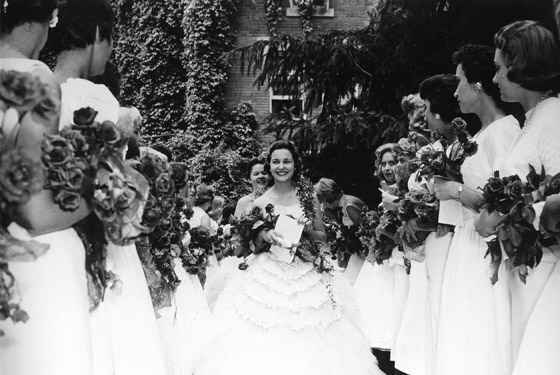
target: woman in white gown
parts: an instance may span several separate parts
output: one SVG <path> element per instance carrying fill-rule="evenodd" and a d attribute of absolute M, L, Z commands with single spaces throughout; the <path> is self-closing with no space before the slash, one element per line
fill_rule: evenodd
<path fill-rule="evenodd" d="M 279 234 L 272 230 L 263 230 L 256 240 L 257 255 L 249 263 L 248 269 L 235 274 L 218 298 L 214 309 L 213 334 L 194 374 L 198 375 L 221 374 L 267 374 L 271 375 L 298 374 L 381 374 L 370 351 L 368 345 L 338 289 L 338 283 L 331 275 L 318 272 L 313 261 L 305 261 L 297 256 L 290 264 L 263 249 L 267 243 L 279 243 Z M 316 200 L 315 205 L 316 218 L 311 222 L 305 218 L 295 183 L 301 170 L 301 160 L 293 143 L 278 141 L 271 146 L 268 154 L 266 167 L 274 180 L 274 186 L 254 202 L 255 206 L 264 207 L 269 203 L 274 205 L 275 213 L 292 215 L 299 220 L 307 223 L 304 230 L 317 240 L 324 241 L 325 235 Z"/>
<path fill-rule="evenodd" d="M 26 323 L 13 324 L 10 320 L 0 320 L 0 328 L 5 333 L 0 338 L 0 373 L 8 375 L 91 374 L 91 343 L 89 333 L 89 303 L 87 295 L 87 282 L 84 264 L 85 252 L 84 247 L 72 225 L 83 217 L 84 211 L 68 213 L 61 210 L 55 205 L 49 192 L 41 191 L 20 211 L 21 216 L 9 228 L 13 236 L 23 239 L 31 239 L 49 246 L 49 251 L 34 262 L 9 262 L 8 265 L 16 280 L 21 306 L 30 316 Z M 27 72 L 39 78 L 51 88 L 54 102 L 59 103 L 58 87 L 48 67 L 36 59 L 46 40 L 50 24 L 55 25 L 57 17 L 57 2 L 53 0 L 24 0 L 0 3 L 0 69 Z M 38 154 L 44 133 L 53 134 L 58 131 L 58 104 L 55 111 L 47 117 L 28 113 L 20 121 L 16 146 Z M 49 215 L 37 215 L 38 212 L 49 212 Z"/>
<path fill-rule="evenodd" d="M 560 101 L 557 96 L 559 88 L 560 66 L 558 59 L 560 51 L 557 41 L 553 34 L 541 25 L 532 21 L 518 21 L 501 29 L 494 38 L 496 46 L 495 59 L 497 70 L 494 79 L 500 89 L 504 101 L 521 103 L 526 113 L 526 120 L 522 131 L 498 166 L 501 176 L 517 175 L 524 181 L 529 171 L 529 164 L 539 171 L 543 166 L 547 174 L 553 175 L 560 172 L 560 127 L 557 122 L 560 117 Z M 511 270 L 509 279 L 512 302 L 513 350 L 514 375 L 532 374 L 556 375 L 560 368 L 560 330 L 555 321 L 560 309 L 560 295 L 557 291 L 560 285 L 559 246 L 544 248 L 541 263 L 530 272 L 524 285 L 520 280 L 517 269 Z M 480 232 L 486 235 L 493 232 L 492 226 L 480 223 Z"/>
<path fill-rule="evenodd" d="M 478 151 L 472 156 L 466 158 L 461 168 L 464 184 L 436 179 L 433 187 L 439 200 L 454 199 L 462 202 L 464 225 L 456 227 L 445 268 L 442 292 L 436 374 L 481 374 L 506 375 L 511 373 L 511 325 L 510 318 L 511 306 L 509 297 L 507 272 L 501 267 L 496 284 L 490 283 L 490 259 L 486 257 L 487 245 L 474 229 L 473 221 L 479 208 L 481 192 L 478 188 L 483 187 L 520 131 L 518 122 L 513 116 L 507 116 L 496 85 L 491 82 L 494 71 L 493 52 L 486 47 L 478 46 L 465 46 L 453 56 L 457 65 L 456 74 L 460 81 L 456 92 L 461 110 L 465 113 L 475 113 L 481 121 L 482 127 L 472 138 L 478 145 Z"/>
<path fill-rule="evenodd" d="M 411 259 L 411 264 L 409 290 L 399 332 L 394 350 L 395 366 L 398 370 L 408 374 L 417 375 L 435 374 L 434 365 L 437 348 L 437 331 L 439 323 L 439 313 L 441 290 L 446 259 L 453 233 L 449 231 L 439 236 L 434 231 L 427 236 L 424 246 L 424 258 Z M 431 76 L 420 84 L 420 97 L 426 102 L 425 119 L 431 131 L 441 133 L 451 145 L 455 143 L 457 135 L 450 122 L 457 116 L 459 108 L 457 101 L 454 95 L 459 81 L 455 75 L 449 74 Z M 408 181 L 409 191 L 420 190 L 425 190 L 427 186 L 421 186 L 416 182 L 417 174 L 413 174 Z M 442 147 L 441 142 L 437 141 L 428 147 L 440 151 Z"/>
<path fill-rule="evenodd" d="M 119 246 L 109 242 L 107 249 L 106 269 L 113 272 L 122 283 L 122 288 L 107 289 L 103 300 L 90 316 L 94 374 L 147 374 L 164 374 L 165 370 L 162 347 L 146 280 L 135 245 Z M 54 73 L 56 78 L 60 82 L 62 94 L 60 128 L 72 123 L 74 111 L 89 106 L 98 112 L 95 120 L 100 122 L 107 120 L 117 123 L 119 116 L 119 103 L 106 86 L 95 84 L 86 79 L 91 76 L 102 74 L 112 50 L 112 25 L 114 17 L 109 3 L 105 0 L 69 0 L 60 9 L 60 22 L 53 35 L 54 46 L 59 52 Z"/>

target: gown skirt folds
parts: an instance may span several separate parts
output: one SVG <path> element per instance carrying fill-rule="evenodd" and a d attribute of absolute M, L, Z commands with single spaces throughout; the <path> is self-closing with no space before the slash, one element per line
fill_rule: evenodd
<path fill-rule="evenodd" d="M 511 316 L 512 308 L 509 287 L 510 274 L 503 265 L 499 269 L 498 280 L 493 286 L 491 280 L 490 257 L 485 257 L 488 247 L 486 243 L 475 230 L 474 223 L 477 213 L 463 206 L 463 226 L 457 226 L 448 252 L 443 280 L 437 353 L 437 375 L 470 375 L 474 374 L 511 375 L 513 358 L 512 353 L 512 325 Z M 520 131 L 517 120 L 509 115 L 493 122 L 473 137 L 478 145 L 477 153 L 467 158 L 461 167 L 465 187 L 475 190 L 482 188 L 498 168 L 502 159 Z"/>
<path fill-rule="evenodd" d="M 345 303 L 340 297 L 342 293 L 351 295 L 351 291 L 342 274 L 337 281 L 329 275 L 317 273 L 312 264 L 297 259 L 291 264 L 276 259 L 268 252 L 256 256 L 249 264 L 249 268 L 234 275 L 216 303 L 213 311 L 214 318 L 210 342 L 195 372 L 196 375 L 236 375 L 333 374 L 382 374 L 376 365 L 374 356 L 370 353 L 369 346 L 356 322 L 357 309 L 346 310 Z M 347 288 L 343 293 L 340 287 Z M 333 292 L 329 294 L 329 286 Z"/>
<path fill-rule="evenodd" d="M 249 267 L 234 274 L 223 291 L 218 297 L 213 309 L 213 321 L 206 348 L 197 362 L 195 375 L 283 375 L 287 374 L 310 375 L 338 375 L 342 374 L 365 375 L 383 374 L 379 369 L 358 323 L 360 318 L 358 308 L 351 302 L 352 292 L 344 275 L 334 275 L 318 272 L 312 263 L 305 262 L 296 257 L 292 263 L 286 263 L 268 252 L 259 254 L 248 262 Z M 276 212 L 283 213 L 284 208 L 299 212 L 286 211 L 296 217 L 303 214 L 299 206 L 275 206 Z"/>
<path fill-rule="evenodd" d="M 125 246 L 119 246 L 109 243 L 107 250 L 107 269 L 115 273 L 122 283 L 122 287 L 117 289 L 106 289 L 104 301 L 91 313 L 91 329 L 93 341 L 94 365 L 94 375 L 157 375 L 166 373 L 162 344 L 158 330 L 156 320 L 145 276 L 134 244 Z"/>
<path fill-rule="evenodd" d="M 508 287 L 509 272 L 502 265 L 498 275 L 499 280 L 493 286 L 490 281 L 491 272 L 489 266 L 490 261 L 486 257 L 487 245 L 474 229 L 473 218 L 465 221 L 464 227 L 456 228 L 448 255 L 442 291 L 438 345 L 437 350 L 437 375 L 459 374 L 480 374 L 505 375 L 511 373 L 511 305 Z"/>
<path fill-rule="evenodd" d="M 92 373 L 91 343 L 89 324 L 89 304 L 85 266 L 85 252 L 83 244 L 74 229 L 70 228 L 34 237 L 33 240 L 50 246 L 49 250 L 34 262 L 9 262 L 9 268 L 17 282 L 17 289 L 21 297 L 20 307 L 29 314 L 29 321 L 15 324 L 9 319 L 0 321 L 0 327 L 6 335 L 0 337 L 0 375 L 71 375 L 80 374 L 87 375 Z M 30 239 L 29 234 L 19 226 L 12 224 L 9 231 L 16 237 L 22 239 Z"/>

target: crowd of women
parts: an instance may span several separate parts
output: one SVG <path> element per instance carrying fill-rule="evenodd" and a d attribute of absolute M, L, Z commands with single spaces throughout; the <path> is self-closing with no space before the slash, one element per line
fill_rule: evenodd
<path fill-rule="evenodd" d="M 553 33 L 534 21 L 520 21 L 504 26 L 494 37 L 495 46 L 465 45 L 452 55 L 456 73 L 434 75 L 421 82 L 418 94 L 403 99 L 411 123 L 409 137 L 380 147 L 375 152 L 383 202 L 370 210 L 360 198 L 346 194 L 333 179 L 321 178 L 313 187 L 302 175 L 302 159 L 293 143 L 281 140 L 271 144 L 265 156 L 249 162 L 246 175 L 253 191 L 229 206 L 206 185 L 193 185 L 183 163 L 173 162 L 164 149 L 135 146 L 139 111 L 122 107 L 107 87 L 87 80 L 103 72 L 112 50 L 113 12 L 108 0 L 6 0 L 2 4 L 0 42 L 0 146 L 0 170 L 16 170 L 0 183 L 0 298 L 0 375 L 74 374 L 181 374 L 319 374 L 500 375 L 557 374 L 560 370 L 560 327 L 554 323 L 560 309 L 559 210 L 559 195 L 553 194 L 527 208 L 522 217 L 534 219 L 533 227 L 549 239 L 535 263 L 517 263 L 505 246 L 489 255 L 489 247 L 508 215 L 489 208 L 485 187 L 491 177 L 518 175 L 524 183 L 532 168 L 553 176 L 560 172 L 560 45 Z M 142 223 L 135 227 L 136 215 L 116 229 L 94 218 L 86 193 L 76 199 L 53 197 L 54 177 L 47 174 L 50 184 L 29 190 L 28 198 L 16 202 L 6 181 L 25 180 L 28 169 L 15 168 L 14 155 L 47 165 L 70 163 L 69 156 L 56 157 L 46 140 L 93 123 L 112 123 L 129 138 L 121 145 L 119 136 L 112 137 L 120 156 L 97 163 L 116 176 L 117 165 L 133 165 L 144 177 L 127 168 L 141 193 L 153 178 L 155 195 L 138 194 L 139 211 L 149 212 L 157 202 L 177 214 L 190 230 L 164 242 L 172 258 L 162 267 L 158 244 L 146 240 L 149 217 L 141 214 Z M 209 265 L 196 263 L 201 228 L 212 236 L 235 231 L 244 220 L 249 229 L 244 246 L 233 247 L 232 254 L 208 252 Z M 420 192 L 433 196 L 439 207 L 439 225 L 425 230 L 401 215 L 407 195 Z M 430 173 L 425 156 L 443 153 L 450 163 L 459 149 L 463 154 L 456 178 Z M 374 246 L 359 236 L 367 213 L 379 219 L 394 217 L 400 230 L 376 232 Z M 325 221 L 362 240 L 349 247 L 329 247 Z M 49 37 L 58 56 L 53 71 L 37 59 Z M 22 109 L 17 95 L 29 91 L 45 97 L 40 108 Z M 467 137 L 455 120 L 469 113 L 481 127 Z M 175 194 L 174 204 L 165 206 L 162 192 Z M 153 286 L 161 279 L 172 288 L 169 293 Z M 154 233 L 174 227 L 171 216 Z M 73 152 L 88 149 L 72 137 Z M 170 172 L 174 188 L 160 175 Z M 464 151 L 468 142 L 476 148 L 473 153 Z M 412 162 L 422 166 L 411 171 Z M 295 230 L 297 239 L 287 241 Z"/>

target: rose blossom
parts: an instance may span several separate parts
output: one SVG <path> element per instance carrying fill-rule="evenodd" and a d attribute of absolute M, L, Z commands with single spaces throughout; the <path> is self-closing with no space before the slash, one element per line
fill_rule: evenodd
<path fill-rule="evenodd" d="M 41 171 L 40 163 L 32 159 L 25 150 L 18 149 L 14 149 L 2 155 L 0 161 L 0 195 L 9 202 L 18 203 L 24 203 L 28 201 L 30 196 L 41 190 L 43 175 Z"/>

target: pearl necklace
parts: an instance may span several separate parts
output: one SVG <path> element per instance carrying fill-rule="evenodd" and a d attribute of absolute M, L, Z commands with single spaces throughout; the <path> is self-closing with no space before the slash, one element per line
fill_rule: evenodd
<path fill-rule="evenodd" d="M 550 97 L 553 91 L 549 90 L 542 94 L 535 105 L 531 110 L 531 111 L 525 120 L 524 125 L 520 132 L 510 147 L 508 151 L 503 159 L 499 169 L 500 176 L 505 177 L 503 170 L 504 166 L 510 155 L 516 146 L 525 135 L 531 127 L 533 118 L 535 113 L 536 113 L 539 106 L 542 102 Z"/>

